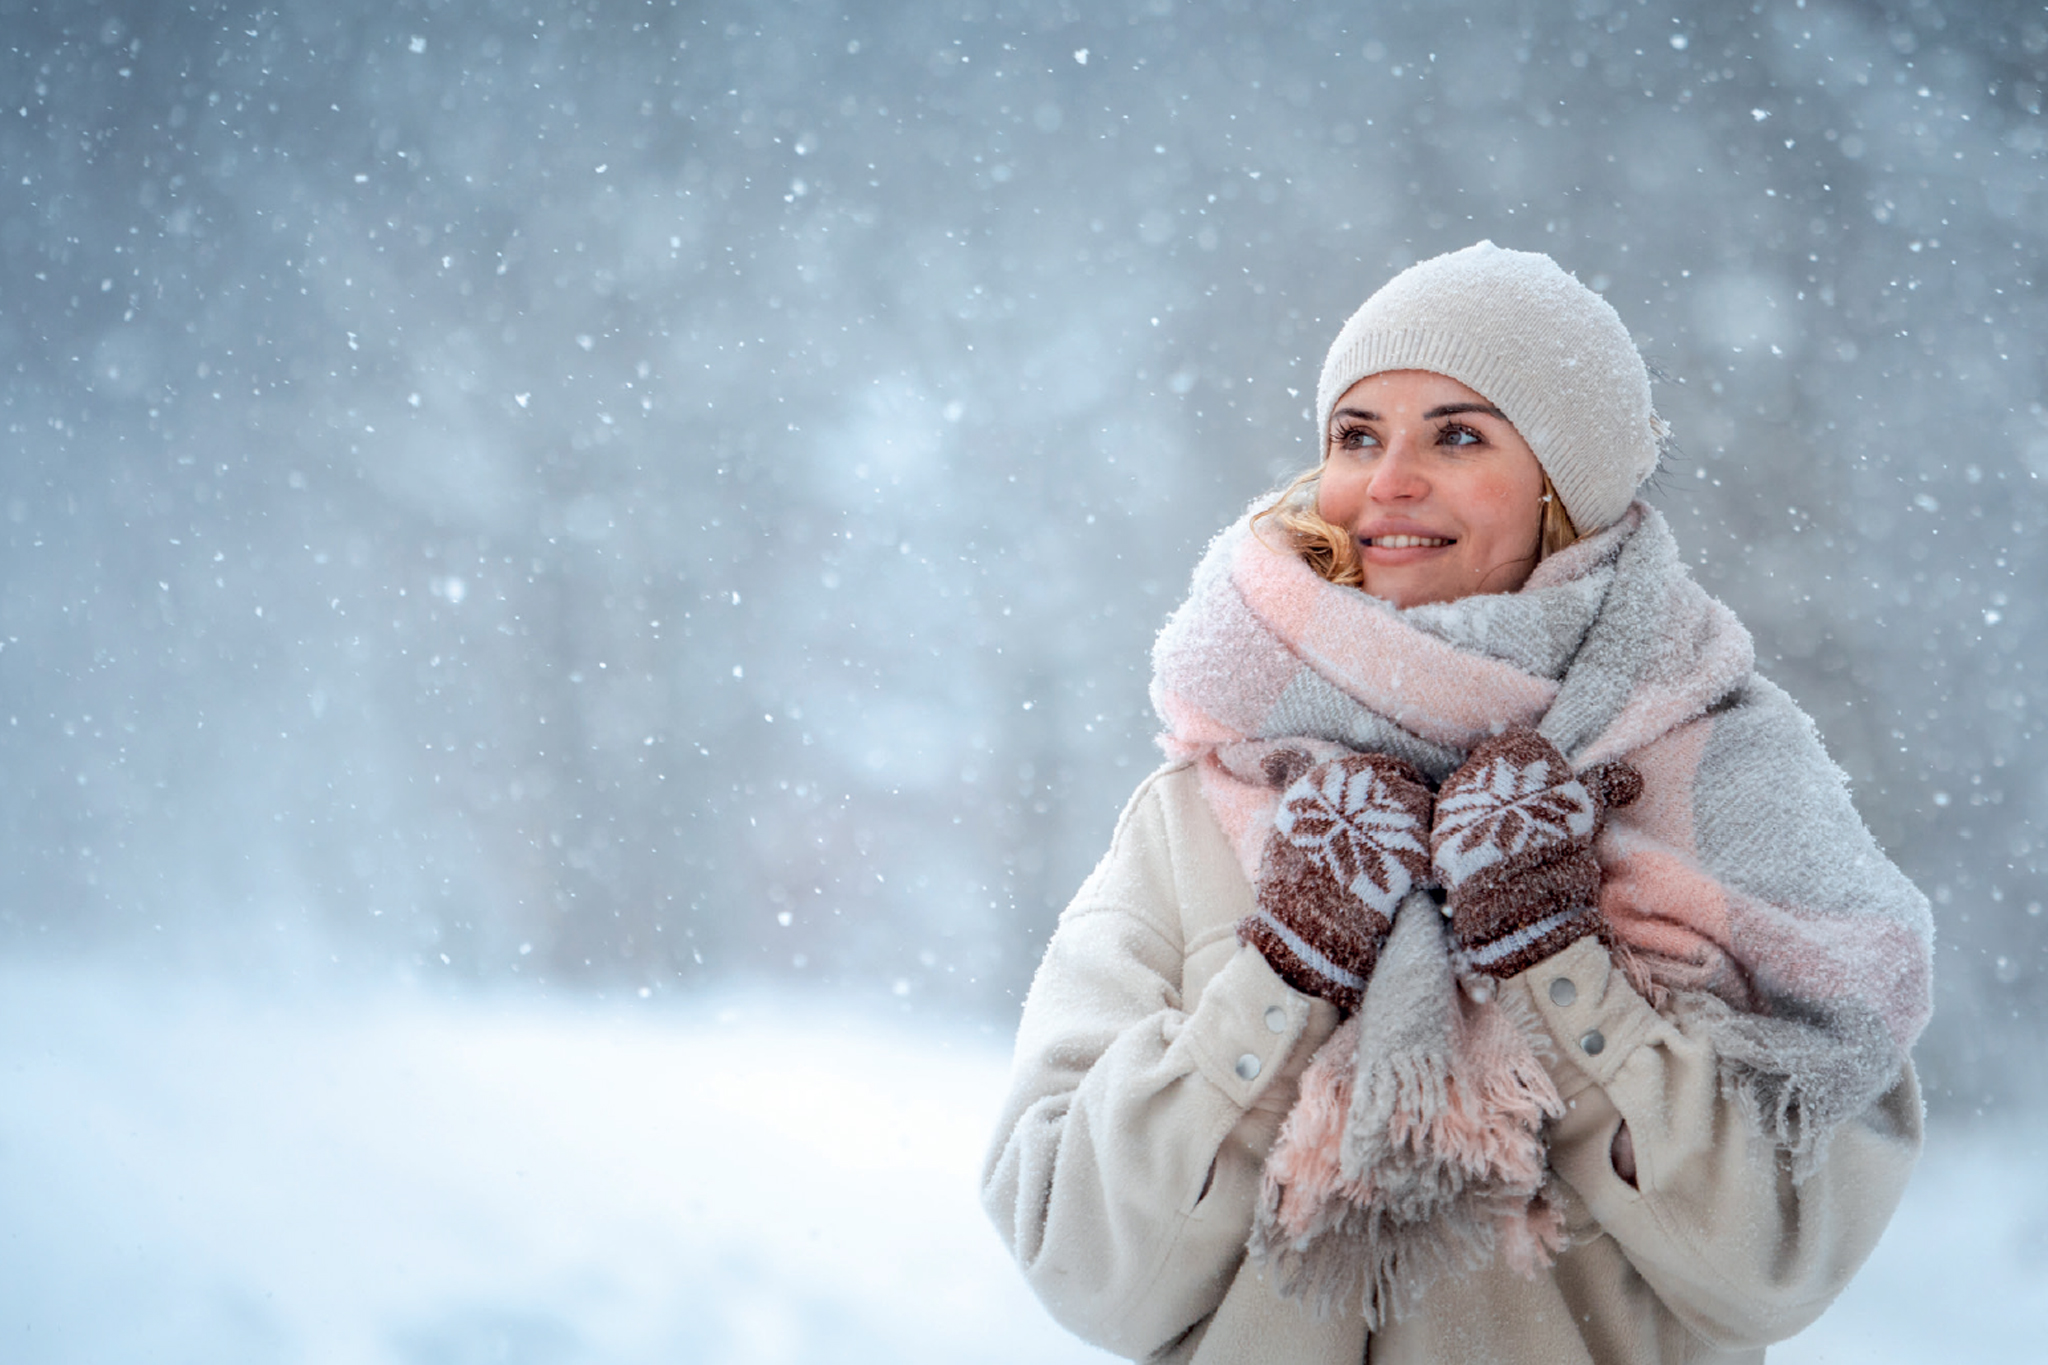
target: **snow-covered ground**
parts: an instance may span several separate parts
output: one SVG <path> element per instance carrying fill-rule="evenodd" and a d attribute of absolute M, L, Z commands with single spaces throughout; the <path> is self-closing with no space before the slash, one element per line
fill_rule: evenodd
<path fill-rule="evenodd" d="M 975 1205 L 974 1172 L 1002 1081 L 1008 1041 L 941 1019 L 860 1020 L 821 1005 L 755 995 L 687 1005 L 436 998 L 406 991 L 321 988 L 294 1000 L 97 969 L 0 966 L 0 1358 L 12 1362 L 250 1362 L 560 1365 L 638 1362 L 1057 1362 L 1107 1359 L 1065 1336 L 1033 1304 Z M 1941 1133 L 1877 1258 L 1834 1311 L 1773 1361 L 2033 1361 L 2048 1320 L 2048 1175 L 2039 1141 Z"/>

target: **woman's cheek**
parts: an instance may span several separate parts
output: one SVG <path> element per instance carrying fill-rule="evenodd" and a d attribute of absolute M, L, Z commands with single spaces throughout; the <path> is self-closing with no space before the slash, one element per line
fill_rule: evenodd
<path fill-rule="evenodd" d="M 1334 460 L 1326 465 L 1324 475 L 1319 484 L 1316 506 L 1317 513 L 1325 520 L 1337 525 L 1347 525 L 1354 520 L 1358 507 L 1358 499 L 1355 487 L 1356 479 L 1345 471 L 1337 469 Z"/>

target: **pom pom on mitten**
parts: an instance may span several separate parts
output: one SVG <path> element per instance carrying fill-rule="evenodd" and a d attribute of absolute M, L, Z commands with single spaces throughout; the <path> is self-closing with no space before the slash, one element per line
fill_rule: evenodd
<path fill-rule="evenodd" d="M 1448 893 L 1446 911 L 1451 917 L 1455 964 L 1462 970 L 1502 979 L 1528 969 L 1599 928 L 1599 869 L 1591 847 L 1607 809 L 1632 803 L 1641 790 L 1641 776 L 1625 762 L 1607 763 L 1576 775 L 1562 752 L 1532 729 L 1519 727 L 1481 742 L 1438 792 L 1431 840 L 1434 870 Z"/>
<path fill-rule="evenodd" d="M 1412 889 L 1428 883 L 1431 794 L 1422 776 L 1408 763 L 1379 754 L 1349 754 L 1307 767 L 1284 788 L 1256 881 L 1257 909 L 1238 923 L 1239 940 L 1257 947 L 1281 977 L 1298 990 L 1325 998 L 1347 1012 L 1357 1009 L 1400 900 Z"/>

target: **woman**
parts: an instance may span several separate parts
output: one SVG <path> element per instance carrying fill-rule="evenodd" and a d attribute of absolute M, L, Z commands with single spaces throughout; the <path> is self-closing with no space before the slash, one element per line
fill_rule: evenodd
<path fill-rule="evenodd" d="M 1010 1098 L 984 1176 L 984 1202 L 1045 1304 L 1079 1335 L 1133 1358 L 1202 1362 L 1749 1361 L 1816 1318 L 1875 1244 L 1918 1153 L 1922 1112 L 1907 1052 L 1928 1016 L 1931 928 L 1926 901 L 1876 849 L 1803 713 L 1755 670 L 1748 634 L 1686 576 L 1663 518 L 1635 498 L 1663 438 L 1643 364 L 1614 310 L 1545 257 L 1480 244 L 1404 271 L 1350 318 L 1329 351 L 1317 394 L 1324 458 L 1278 499 L 1220 534 L 1156 647 L 1153 693 L 1171 760 L 1134 795 L 1105 858 L 1062 917 L 1023 1011 Z"/>

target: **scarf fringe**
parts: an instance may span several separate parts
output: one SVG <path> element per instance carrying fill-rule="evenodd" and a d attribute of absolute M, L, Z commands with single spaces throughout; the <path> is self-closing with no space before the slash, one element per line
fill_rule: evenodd
<path fill-rule="evenodd" d="M 1385 1121 L 1346 1131 L 1359 1083 L 1359 1021 L 1350 1019 L 1321 1047 L 1303 1077 L 1299 1097 L 1268 1160 L 1249 1250 L 1275 1274 L 1282 1295 L 1301 1298 L 1321 1317 L 1356 1304 L 1370 1331 L 1409 1311 L 1443 1274 L 1475 1270 L 1497 1256 L 1518 1273 L 1532 1275 L 1551 1264 L 1565 1242 L 1561 1211 L 1547 1193 L 1546 1149 L 1540 1127 L 1564 1108 L 1539 1053 L 1540 1028 L 1500 1003 L 1460 1005 L 1450 1053 L 1423 1051 L 1374 1058 L 1364 1069 L 1365 1108 Z"/>
<path fill-rule="evenodd" d="M 1655 978 L 1651 966 L 1636 949 L 1603 923 L 1599 936 L 1614 962 L 1622 971 L 1629 985 L 1655 1009 L 1663 1009 L 1670 994 L 1666 986 Z"/>
<path fill-rule="evenodd" d="M 1697 1024 L 1713 1038 L 1721 1058 L 1722 1084 L 1757 1133 L 1786 1153 L 1794 1185 L 1802 1184 L 1819 1168 L 1830 1135 L 1861 1107 L 1866 1076 L 1888 1074 L 1895 1080 L 1901 1065 L 1884 1022 L 1872 1012 L 1840 1007 L 1824 1024 L 1740 1012 L 1714 996 L 1690 992 L 1673 992 L 1673 1011 Z"/>

